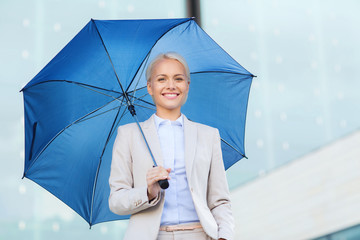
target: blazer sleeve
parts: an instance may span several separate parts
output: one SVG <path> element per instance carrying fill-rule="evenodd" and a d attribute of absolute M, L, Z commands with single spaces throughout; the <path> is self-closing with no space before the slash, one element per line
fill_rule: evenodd
<path fill-rule="evenodd" d="M 109 207 L 112 212 L 119 215 L 126 215 L 133 214 L 156 205 L 160 200 L 160 196 L 158 196 L 150 202 L 149 202 L 147 194 L 147 185 L 138 187 L 134 187 L 132 163 L 133 159 L 132 160 L 130 141 L 132 128 L 125 127 L 118 127 L 118 133 L 113 146 L 111 169 L 109 181 L 110 188 Z"/>
<path fill-rule="evenodd" d="M 208 184 L 208 195 L 207 193 L 208 206 L 218 225 L 218 238 L 223 238 L 229 240 L 233 239 L 234 231 L 234 221 L 232 213 L 227 180 L 224 166 L 222 156 L 221 145 L 219 131 L 216 129 L 215 135 L 213 139 L 213 149 Z"/>

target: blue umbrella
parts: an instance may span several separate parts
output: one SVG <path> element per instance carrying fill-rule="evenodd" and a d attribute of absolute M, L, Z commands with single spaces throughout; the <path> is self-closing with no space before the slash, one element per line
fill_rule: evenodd
<path fill-rule="evenodd" d="M 247 71 L 210 38 L 191 18 L 179 19 L 151 20 L 91 20 L 41 71 L 23 88 L 25 116 L 25 161 L 24 176 L 40 185 L 73 209 L 91 225 L 102 222 L 128 218 L 114 214 L 109 210 L 108 201 L 110 190 L 108 183 L 110 169 L 112 148 L 118 126 L 136 121 L 127 108 L 134 105 L 139 122 L 145 120 L 156 111 L 151 98 L 147 93 L 144 70 L 154 57 L 161 53 L 172 51 L 181 54 L 188 62 L 191 74 L 191 85 L 187 103 L 183 106 L 182 111 L 189 119 L 218 128 L 222 139 L 222 148 L 225 167 L 227 169 L 245 156 L 244 145 L 244 131 L 249 91 L 253 75 Z"/>

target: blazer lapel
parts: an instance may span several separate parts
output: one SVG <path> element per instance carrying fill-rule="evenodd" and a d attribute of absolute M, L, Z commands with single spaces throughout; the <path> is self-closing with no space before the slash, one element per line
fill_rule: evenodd
<path fill-rule="evenodd" d="M 162 156 L 160 143 L 156 127 L 155 125 L 154 116 L 152 115 L 148 120 L 144 121 L 141 125 L 144 134 L 148 144 L 154 157 L 157 164 L 163 166 L 163 158 Z"/>
<path fill-rule="evenodd" d="M 197 139 L 197 128 L 195 124 L 187 119 L 185 115 L 184 116 L 184 126 L 185 156 L 185 163 L 186 173 L 189 183 L 190 181 L 191 173 L 193 168 L 193 164 L 195 156 Z"/>

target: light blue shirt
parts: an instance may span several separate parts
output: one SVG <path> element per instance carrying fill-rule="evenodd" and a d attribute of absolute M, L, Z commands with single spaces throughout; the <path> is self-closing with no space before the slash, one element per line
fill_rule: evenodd
<path fill-rule="evenodd" d="M 184 139 L 183 118 L 183 114 L 175 121 L 166 120 L 155 115 L 155 122 L 160 142 L 164 165 L 165 168 L 171 168 L 169 186 L 165 193 L 165 201 L 161 219 L 161 225 L 171 225 L 195 222 L 199 221 L 190 192 L 186 175 L 184 152 Z"/>

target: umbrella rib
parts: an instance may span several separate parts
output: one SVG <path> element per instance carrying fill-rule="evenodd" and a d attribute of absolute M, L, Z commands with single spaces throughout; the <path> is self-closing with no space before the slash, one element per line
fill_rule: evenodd
<path fill-rule="evenodd" d="M 241 75 L 253 77 L 257 77 L 256 76 L 250 73 L 251 74 L 237 73 L 239 72 L 223 71 L 200 71 L 198 72 L 192 72 L 189 74 L 194 74 L 209 73 L 227 73 Z"/>
<path fill-rule="evenodd" d="M 149 105 L 154 106 L 156 105 L 152 103 L 142 99 L 142 98 L 146 96 L 147 94 L 142 95 L 144 96 L 139 97 L 135 97 L 131 95 L 129 96 L 134 98 L 135 98 L 135 99 L 143 102 Z"/>
<path fill-rule="evenodd" d="M 147 88 L 147 86 L 145 86 L 131 91 L 128 91 L 128 93 L 133 93 L 133 92 Z"/>
<path fill-rule="evenodd" d="M 138 85 L 140 81 L 141 77 L 142 73 L 143 75 L 144 69 L 143 67 L 142 70 L 139 76 L 138 81 L 137 81 L 133 91 L 133 93 L 132 97 L 134 97 L 132 104 L 134 103 L 135 98 L 135 94 L 138 89 L 137 88 Z M 149 57 L 147 57 L 144 64 L 146 65 L 147 61 L 148 61 Z M 141 66 L 143 65 L 142 63 Z"/>
<path fill-rule="evenodd" d="M 109 132 L 107 139 L 105 143 L 100 157 L 99 162 L 96 173 L 93 186 L 92 196 L 90 210 L 90 219 L 89 224 L 91 228 L 92 223 L 94 202 L 95 193 L 96 189 L 97 181 L 100 169 L 100 167 L 102 162 L 102 158 L 105 152 L 105 150 L 114 132 L 113 130 L 116 122 L 117 117 L 118 118 L 121 108 L 121 105 L 120 108 L 119 108 L 115 118 Z M 126 112 L 126 108 L 124 108 L 124 110 L 121 116 L 119 122 L 125 114 Z"/>
<path fill-rule="evenodd" d="M 112 67 L 117 80 L 124 96 L 129 107 L 131 105 L 126 92 L 123 87 L 120 81 L 114 65 L 111 58 L 109 53 L 106 47 L 102 37 L 96 24 L 94 20 L 92 19 L 91 19 L 100 38 L 102 44 L 105 50 L 109 60 Z"/>
<path fill-rule="evenodd" d="M 67 80 L 54 79 L 52 80 L 48 80 L 41 82 L 36 83 L 26 88 L 24 88 L 21 90 L 19 91 L 23 91 L 30 88 L 35 86 L 38 85 L 45 83 L 52 82 L 64 82 L 74 84 L 81 86 L 85 86 L 93 88 L 110 92 L 112 92 L 116 93 L 121 94 L 120 92 L 103 88 L 87 84 L 81 83 L 76 82 Z"/>
<path fill-rule="evenodd" d="M 144 105 L 137 104 L 133 104 L 134 106 L 138 106 L 144 108 L 150 109 L 151 110 L 156 111 L 156 107 L 154 104 L 144 100 L 143 99 L 134 97 L 134 98 L 135 99 L 140 101 L 151 106 L 155 107 L 155 108 L 148 107 Z M 146 94 L 142 96 L 142 97 L 146 96 Z M 130 97 L 133 97 L 133 96 L 130 95 Z"/>
<path fill-rule="evenodd" d="M 29 166 L 27 170 L 24 174 L 25 177 L 26 175 L 26 174 L 30 169 L 36 161 L 41 155 L 55 139 L 63 132 L 68 128 L 75 124 L 79 122 L 88 116 L 96 112 L 106 106 L 115 101 L 116 100 L 113 100 L 109 102 L 85 115 L 81 117 L 73 122 L 69 124 L 57 133 L 43 148 L 32 161 L 31 165 Z"/>
<path fill-rule="evenodd" d="M 117 80 L 121 88 L 122 88 L 122 84 L 121 84 L 118 76 L 113 63 L 109 53 L 106 47 L 102 37 L 94 20 L 92 18 L 91 20 L 93 23 L 100 39 L 103 46 L 107 55 L 114 72 Z"/>
<path fill-rule="evenodd" d="M 102 112 L 93 116 L 92 116 L 88 118 L 83 119 L 77 122 L 78 123 L 80 123 L 91 119 L 104 114 L 108 112 L 113 111 L 113 110 L 121 108 L 123 106 L 125 106 L 124 102 L 122 105 L 112 108 L 104 112 Z"/>
<path fill-rule="evenodd" d="M 147 93 L 139 97 L 134 96 L 132 95 L 128 95 L 133 98 L 133 102 L 136 100 L 140 100 L 145 101 L 141 98 L 144 98 L 147 94 Z"/>
<path fill-rule="evenodd" d="M 147 107 L 139 104 L 135 104 L 133 105 L 137 106 L 151 110 L 156 111 L 156 108 Z"/>
<path fill-rule="evenodd" d="M 124 102 L 119 100 L 120 96 L 119 98 L 116 98 L 112 96 L 95 90 L 81 85 L 78 86 L 80 86 L 90 90 L 112 98 L 115 100 L 120 101 L 122 105 L 125 105 Z M 141 101 L 152 106 L 156 106 L 154 104 L 149 102 L 142 99 L 140 99 L 144 97 L 148 94 L 145 94 L 140 97 L 136 97 L 132 95 L 130 95 L 128 96 L 133 98 L 133 103 L 136 99 L 137 100 Z M 156 111 L 156 109 L 144 106 L 144 105 L 137 104 L 133 104 L 133 105 L 138 106 L 149 109 L 155 111 Z M 102 113 L 95 116 L 91 117 L 92 118 L 102 114 L 104 114 Z M 143 88 L 139 88 L 138 90 L 145 88 L 144 86 Z M 111 109 L 112 110 L 116 109 L 118 107 Z M 108 112 L 109 111 L 111 110 L 106 111 Z M 87 120 L 91 118 L 86 119 Z M 83 121 L 85 121 L 84 119 Z M 124 99 L 124 96 L 123 97 Z"/>
<path fill-rule="evenodd" d="M 248 159 L 245 155 L 238 150 L 233 146 L 225 140 L 222 138 L 221 137 L 221 141 L 222 141 L 227 145 L 237 152 L 245 158 Z"/>
<path fill-rule="evenodd" d="M 79 86 L 84 88 L 95 92 L 106 96 L 118 101 L 120 101 L 122 103 L 124 102 L 119 100 L 120 96 L 119 98 L 114 97 L 114 96 L 103 93 L 99 91 L 94 90 L 96 89 L 91 89 L 91 88 L 81 85 L 79 85 Z M 122 93 L 118 93 L 120 94 L 124 95 Z M 76 82 L 75 84 L 77 84 Z"/>
<path fill-rule="evenodd" d="M 117 127 L 119 124 L 119 123 L 125 115 L 127 112 L 125 108 L 121 116 L 116 124 Z M 111 139 L 112 135 L 116 132 L 114 131 L 111 132 L 111 137 L 110 137 Z"/>
<path fill-rule="evenodd" d="M 150 49 L 147 54 L 142 61 L 135 74 L 132 80 L 131 80 L 129 85 L 128 86 L 127 90 L 128 90 L 135 78 L 135 77 L 143 64 L 146 58 L 149 58 L 151 52 L 154 47 L 162 37 L 168 33 L 168 32 L 177 27 L 180 25 L 181 25 L 194 19 L 193 17 L 191 18 L 190 18 L 183 22 L 179 23 L 171 28 L 169 29 L 160 36 L 153 45 Z"/>

